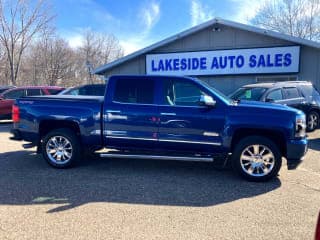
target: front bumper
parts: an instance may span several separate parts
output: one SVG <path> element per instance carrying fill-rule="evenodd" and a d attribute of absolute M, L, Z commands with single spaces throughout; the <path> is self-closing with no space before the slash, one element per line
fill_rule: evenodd
<path fill-rule="evenodd" d="M 291 140 L 288 142 L 287 143 L 287 157 L 286 155 L 287 161 L 288 169 L 296 169 L 298 166 L 303 160 L 303 158 L 307 152 L 307 145 L 308 143 L 306 138 L 302 138 L 304 139 L 295 140 Z"/>

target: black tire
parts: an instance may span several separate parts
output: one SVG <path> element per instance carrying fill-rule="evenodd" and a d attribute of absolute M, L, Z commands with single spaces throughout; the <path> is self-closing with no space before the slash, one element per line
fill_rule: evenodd
<path fill-rule="evenodd" d="M 311 132 L 317 129 L 319 125 L 319 113 L 315 111 L 310 111 L 307 115 L 306 119 L 307 129 L 308 132 Z"/>
<path fill-rule="evenodd" d="M 67 168 L 73 166 L 81 157 L 81 147 L 79 139 L 76 135 L 71 129 L 65 128 L 59 128 L 61 129 L 56 129 L 49 132 L 42 140 L 41 147 L 41 151 L 44 158 L 48 163 L 50 165 L 53 167 L 62 169 L 63 168 Z"/>
<path fill-rule="evenodd" d="M 245 179 L 251 181 L 260 182 L 267 181 L 276 176 L 277 176 L 282 164 L 282 157 L 281 153 L 275 143 L 267 138 L 260 136 L 250 136 L 242 139 L 235 147 L 232 156 L 232 166 L 235 172 Z"/>

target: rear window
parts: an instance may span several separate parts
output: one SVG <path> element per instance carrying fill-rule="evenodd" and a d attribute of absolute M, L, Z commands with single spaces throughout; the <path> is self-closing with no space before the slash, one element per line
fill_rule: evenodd
<path fill-rule="evenodd" d="M 300 87 L 304 96 L 307 97 L 319 97 L 320 95 L 316 88 L 311 85 L 301 85 Z"/>
<path fill-rule="evenodd" d="M 113 100 L 117 102 L 130 103 L 151 104 L 154 102 L 154 81 L 149 79 L 118 79 L 116 82 L 115 90 Z"/>
<path fill-rule="evenodd" d="M 42 95 L 42 94 L 40 89 L 27 89 L 26 97 L 27 96 L 37 96 Z"/>
<path fill-rule="evenodd" d="M 61 92 L 63 89 L 47 89 L 47 90 L 50 94 L 51 95 L 55 95 Z"/>
<path fill-rule="evenodd" d="M 104 96 L 106 86 L 104 85 L 93 85 L 91 86 L 87 86 L 79 89 L 79 95 L 83 95 L 96 96 Z"/>
<path fill-rule="evenodd" d="M 259 101 L 262 96 L 267 89 L 268 88 L 264 88 L 258 87 L 256 88 L 241 88 L 232 95 L 231 98 L 235 100 L 246 100 Z"/>

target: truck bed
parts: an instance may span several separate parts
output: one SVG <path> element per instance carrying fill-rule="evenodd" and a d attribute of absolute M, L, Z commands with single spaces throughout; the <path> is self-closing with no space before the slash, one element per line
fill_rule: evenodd
<path fill-rule="evenodd" d="M 102 112 L 104 97 L 100 96 L 80 96 L 58 95 L 53 95 L 51 96 L 40 96 L 24 97 L 16 100 L 16 104 L 19 105 L 21 122 L 14 124 L 14 128 L 23 129 L 21 139 L 32 142 L 35 146 L 39 143 L 41 136 L 40 132 L 45 133 L 54 125 L 60 124 L 61 128 L 69 126 L 70 122 L 73 123 L 81 138 L 84 146 L 103 146 L 101 111 Z"/>

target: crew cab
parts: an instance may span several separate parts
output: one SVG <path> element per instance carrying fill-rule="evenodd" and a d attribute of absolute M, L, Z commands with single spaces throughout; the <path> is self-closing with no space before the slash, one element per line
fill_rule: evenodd
<path fill-rule="evenodd" d="M 277 175 L 282 164 L 282 157 L 286 157 L 289 169 L 295 168 L 300 162 L 307 150 L 305 113 L 286 106 L 267 103 L 243 101 L 233 101 L 198 79 L 186 77 L 158 76 L 124 76 L 110 76 L 104 97 L 94 96 L 54 96 L 26 97 L 17 99 L 13 108 L 13 116 L 14 126 L 12 130 L 13 140 L 22 140 L 30 142 L 23 147 L 37 147 L 38 151 L 51 166 L 58 168 L 64 168 L 72 166 L 84 156 L 84 152 L 93 152 L 103 149 L 108 150 L 100 153 L 100 157 L 115 158 L 134 158 L 164 160 L 207 161 L 225 166 L 229 163 L 239 175 L 250 181 L 266 181 Z"/>

